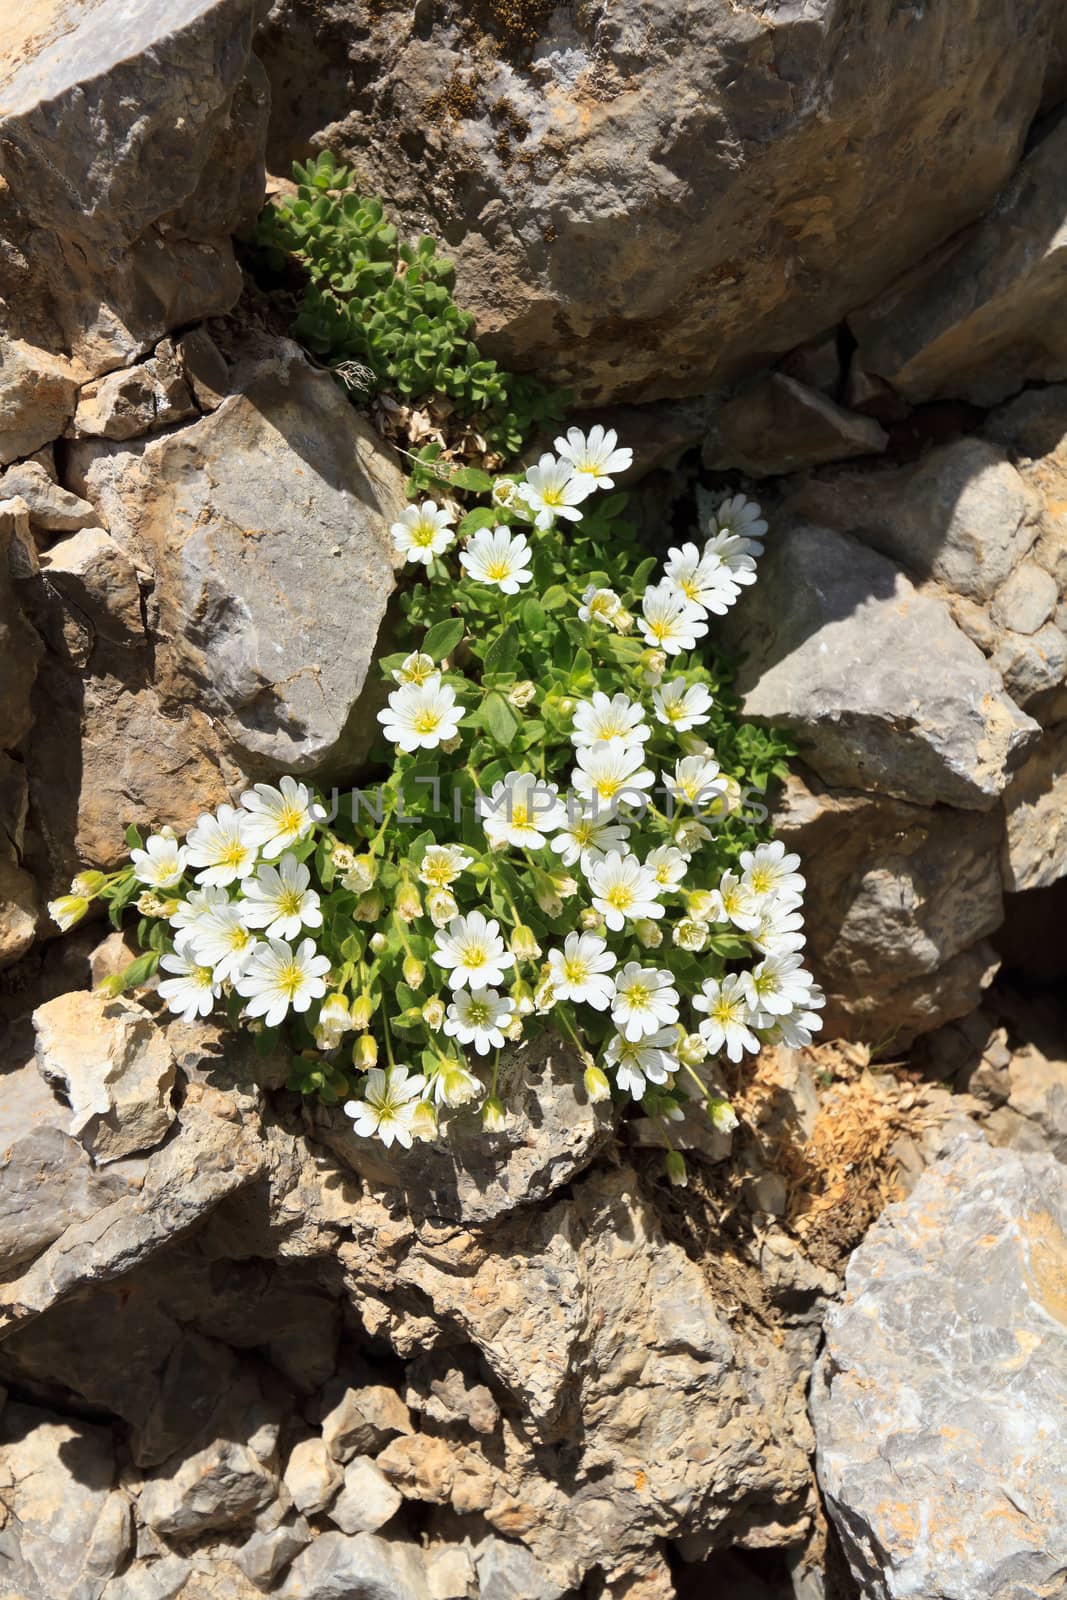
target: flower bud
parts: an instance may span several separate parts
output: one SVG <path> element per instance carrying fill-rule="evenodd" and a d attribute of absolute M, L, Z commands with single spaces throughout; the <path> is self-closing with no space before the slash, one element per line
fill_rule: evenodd
<path fill-rule="evenodd" d="M 340 874 L 349 871 L 354 867 L 356 860 L 355 852 L 347 845 L 335 837 L 331 839 L 330 852 L 332 863 L 336 872 Z"/>
<path fill-rule="evenodd" d="M 481 1086 L 478 1080 L 468 1071 L 462 1068 L 454 1067 L 443 1072 L 443 1086 L 445 1102 L 450 1108 L 457 1108 L 469 1103 L 478 1096 Z"/>
<path fill-rule="evenodd" d="M 688 1175 L 684 1157 L 680 1151 L 671 1149 L 666 1152 L 665 1159 L 665 1168 L 667 1177 L 673 1186 L 688 1187 Z"/>
<path fill-rule="evenodd" d="M 422 915 L 423 909 L 421 899 L 417 889 L 411 883 L 404 883 L 398 892 L 395 903 L 396 914 L 406 923 L 411 923 Z"/>
<path fill-rule="evenodd" d="M 538 985 L 534 995 L 534 1004 L 537 1014 L 543 1014 L 552 1009 L 556 1002 L 556 996 L 550 978 L 545 978 Z"/>
<path fill-rule="evenodd" d="M 436 1111 L 432 1104 L 424 1100 L 416 1105 L 410 1126 L 413 1137 L 424 1142 L 432 1141 L 437 1135 L 438 1127 Z"/>
<path fill-rule="evenodd" d="M 485 1131 L 494 1133 L 502 1131 L 505 1125 L 505 1113 L 503 1105 L 498 1098 L 494 1096 L 486 1099 L 482 1109 L 482 1124 Z"/>
<path fill-rule="evenodd" d="M 512 1042 L 519 1042 L 523 1039 L 524 1029 L 521 1015 L 513 1015 L 502 1030 L 506 1039 Z"/>
<path fill-rule="evenodd" d="M 676 924 L 672 932 L 672 941 L 677 947 L 692 953 L 697 953 L 706 947 L 708 936 L 707 926 L 691 918 L 685 918 Z"/>
<path fill-rule="evenodd" d="M 658 948 L 663 943 L 663 934 L 657 922 L 651 919 L 638 919 L 634 925 L 634 930 L 639 942 L 643 948 L 650 949 Z"/>
<path fill-rule="evenodd" d="M 510 941 L 510 949 L 516 959 L 534 961 L 539 959 L 542 953 L 541 948 L 533 932 L 527 925 L 517 924 L 512 933 Z"/>
<path fill-rule="evenodd" d="M 404 981 L 413 989 L 420 988 L 425 978 L 425 964 L 413 955 L 409 954 L 405 956 L 402 969 Z"/>
<path fill-rule="evenodd" d="M 446 1014 L 445 1007 L 441 1000 L 435 996 L 426 1001 L 422 1008 L 422 1017 L 427 1026 L 433 1031 L 437 1031 L 442 1027 Z"/>
<path fill-rule="evenodd" d="M 352 914 L 355 921 L 374 922 L 380 920 L 383 910 L 383 899 L 379 889 L 373 888 L 361 894 Z"/>
<path fill-rule="evenodd" d="M 573 714 L 575 707 L 575 700 L 569 696 L 564 696 L 559 699 L 557 703 L 559 712 L 561 716 L 566 717 Z"/>
<path fill-rule="evenodd" d="M 372 1034 L 365 1032 L 359 1035 L 353 1047 L 353 1064 L 358 1070 L 368 1071 L 376 1065 L 378 1058 L 378 1043 Z"/>
<path fill-rule="evenodd" d="M 686 894 L 686 906 L 689 917 L 699 923 L 706 923 L 716 920 L 716 914 L 719 908 L 718 897 L 713 891 L 699 890 Z"/>
<path fill-rule="evenodd" d="M 440 749 L 447 754 L 453 753 L 460 749 L 462 745 L 462 740 L 459 735 L 455 735 L 445 739 L 440 742 Z"/>
<path fill-rule="evenodd" d="M 567 899 L 577 893 L 579 886 L 577 880 L 568 874 L 561 873 L 552 875 L 552 882 L 559 896 L 563 899 Z"/>
<path fill-rule="evenodd" d="M 70 887 L 71 896 L 93 900 L 107 882 L 104 874 L 98 871 L 83 871 L 75 876 Z"/>
<path fill-rule="evenodd" d="M 708 1048 L 699 1033 L 684 1034 L 680 1041 L 677 1051 L 679 1060 L 683 1065 L 693 1068 L 697 1067 L 707 1058 Z"/>
<path fill-rule="evenodd" d="M 491 495 L 494 504 L 502 508 L 510 510 L 519 510 L 524 503 L 518 493 L 518 486 L 514 479 L 506 477 L 498 477 L 494 482 Z"/>
<path fill-rule="evenodd" d="M 170 902 L 166 902 L 158 895 L 152 891 L 148 890 L 140 894 L 136 902 L 136 908 L 143 916 L 163 917 L 169 915 L 168 908 Z"/>
<path fill-rule="evenodd" d="M 425 684 L 439 669 L 432 656 L 422 652 L 413 652 L 408 655 L 399 668 L 394 670 L 392 675 L 399 684 L 413 683 L 418 684 Z"/>
<path fill-rule="evenodd" d="M 389 946 L 389 942 L 387 936 L 383 933 L 377 932 L 370 938 L 369 945 L 372 953 L 376 955 L 380 955 L 386 952 Z"/>
<path fill-rule="evenodd" d="M 369 996 L 362 994 L 352 1000 L 349 1009 L 352 1026 L 358 1030 L 366 1030 L 369 1026 L 374 1007 Z"/>
<path fill-rule="evenodd" d="M 446 889 L 439 889 L 430 894 L 427 901 L 427 909 L 434 926 L 438 928 L 445 928 L 458 913 L 458 905 L 453 895 Z"/>
<path fill-rule="evenodd" d="M 581 931 L 603 934 L 606 926 L 603 915 L 593 907 L 587 907 L 582 910 L 578 920 Z"/>
<path fill-rule="evenodd" d="M 706 1105 L 707 1112 L 712 1124 L 716 1131 L 725 1134 L 731 1133 L 738 1127 L 739 1123 L 736 1113 L 730 1102 L 722 1098 L 714 1096 L 709 1096 Z"/>
<path fill-rule="evenodd" d="M 514 684 L 507 694 L 507 700 L 513 706 L 521 709 L 532 703 L 536 697 L 536 686 L 532 681 L 524 680 Z"/>
<path fill-rule="evenodd" d="M 610 1082 L 601 1068 L 595 1065 L 587 1066 L 584 1073 L 584 1085 L 588 1099 L 593 1104 L 611 1099 L 611 1093 Z"/>
<path fill-rule="evenodd" d="M 535 887 L 534 893 L 539 907 L 548 917 L 553 918 L 561 915 L 563 908 L 563 900 L 554 890 L 550 882 L 539 882 Z"/>
<path fill-rule="evenodd" d="M 625 635 L 632 631 L 634 624 L 634 617 L 632 613 L 620 606 L 611 619 L 614 629 L 619 633 Z"/>
<path fill-rule="evenodd" d="M 343 994 L 334 991 L 325 997 L 320 1008 L 319 1023 L 324 1029 L 338 1033 L 350 1030 L 353 1026 L 351 1012 Z"/>
<path fill-rule="evenodd" d="M 48 911 L 61 930 L 66 931 L 77 924 L 86 915 L 91 902 L 83 896 L 73 895 L 64 895 L 48 903 Z"/>

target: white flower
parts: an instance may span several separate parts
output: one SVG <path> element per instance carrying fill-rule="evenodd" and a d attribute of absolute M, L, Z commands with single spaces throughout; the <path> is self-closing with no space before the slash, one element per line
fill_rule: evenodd
<path fill-rule="evenodd" d="M 325 955 L 318 954 L 313 941 L 306 937 L 295 950 L 287 941 L 273 939 L 257 944 L 245 971 L 235 984 L 238 993 L 248 1001 L 247 1012 L 251 1017 L 264 1016 L 267 1027 L 279 1026 L 290 1009 L 300 1013 L 306 1012 L 312 1001 L 325 995 L 330 962 Z"/>
<path fill-rule="evenodd" d="M 421 652 L 412 652 L 405 659 L 399 668 L 393 670 L 392 675 L 397 684 L 413 683 L 420 685 L 439 675 L 440 669 L 432 656 Z"/>
<path fill-rule="evenodd" d="M 669 971 L 642 967 L 638 962 L 629 962 L 616 974 L 615 993 L 611 1011 L 612 1019 L 625 1040 L 634 1041 L 653 1034 L 678 1020 L 678 992 L 673 983 L 673 974 Z"/>
<path fill-rule="evenodd" d="M 582 864 L 591 888 L 593 907 L 602 914 L 610 931 L 621 931 L 626 921 L 646 918 L 657 919 L 663 917 L 664 909 L 658 900 L 660 889 L 653 875 L 633 856 L 624 856 L 614 850 L 599 858 L 590 857 Z"/>
<path fill-rule="evenodd" d="M 803 1009 L 809 1005 L 814 981 L 811 974 L 803 968 L 803 957 L 794 951 L 768 956 L 751 971 L 741 974 L 750 1005 L 754 1013 L 767 1016 L 767 1026 L 776 1018 Z"/>
<path fill-rule="evenodd" d="M 816 1012 L 825 1005 L 825 995 L 817 985 L 812 983 L 807 1004 L 811 1009 L 801 1009 L 777 1017 L 768 1036 L 768 1042 L 785 1044 L 788 1048 L 799 1048 L 812 1044 L 813 1034 L 823 1026 L 822 1018 Z"/>
<path fill-rule="evenodd" d="M 611 808 L 598 809 L 595 803 L 578 807 L 568 802 L 566 824 L 551 842 L 551 850 L 560 855 L 563 865 L 572 866 L 585 858 L 588 851 L 605 853 L 614 847 L 624 845 L 629 837 L 629 828 L 615 817 Z"/>
<path fill-rule="evenodd" d="M 557 998 L 587 1004 L 600 1012 L 608 1008 L 614 995 L 614 981 L 607 975 L 616 966 L 616 958 L 607 948 L 606 941 L 592 933 L 569 933 L 565 939 L 563 949 L 549 951 L 550 982 Z"/>
<path fill-rule="evenodd" d="M 436 933 L 433 958 L 438 965 L 449 970 L 448 982 L 453 989 L 469 986 L 478 989 L 493 987 L 502 983 L 505 970 L 514 966 L 514 957 L 506 948 L 495 919 L 487 919 L 481 912 L 473 911 L 468 916 L 454 916 L 447 929 Z"/>
<path fill-rule="evenodd" d="M 463 1106 L 480 1097 L 484 1092 L 484 1086 L 476 1075 L 454 1061 L 442 1064 L 432 1075 L 429 1082 L 434 1101 L 439 1105 L 443 1104 L 451 1108 Z"/>
<path fill-rule="evenodd" d="M 246 834 L 251 843 L 259 847 L 266 858 L 274 858 L 309 834 L 315 825 L 326 818 L 325 807 L 313 800 L 309 788 L 289 776 L 283 776 L 277 788 L 261 783 L 241 795 L 241 803 L 250 814 L 246 827 Z"/>
<path fill-rule="evenodd" d="M 761 899 L 769 895 L 800 897 L 805 887 L 805 879 L 797 870 L 801 863 L 799 854 L 787 854 L 784 842 L 779 840 L 757 846 L 756 851 L 744 851 L 739 858 L 743 871 L 743 880 L 755 896 Z"/>
<path fill-rule="evenodd" d="M 250 828 L 248 814 L 234 807 L 223 804 L 215 814 L 203 814 L 187 836 L 188 859 L 191 866 L 202 869 L 195 874 L 198 883 L 222 887 L 249 876 L 255 869 L 257 845 Z"/>
<path fill-rule="evenodd" d="M 609 474 L 627 471 L 632 466 L 633 452 L 629 447 L 618 447 L 618 437 L 615 430 L 607 430 L 600 424 L 595 424 L 586 436 L 576 427 L 569 428 L 566 437 L 557 437 L 554 442 L 556 450 L 561 458 L 570 463 L 576 475 L 589 477 L 596 488 L 610 489 L 614 487 L 614 479 Z"/>
<path fill-rule="evenodd" d="M 158 992 L 172 1013 L 181 1015 L 183 1022 L 192 1023 L 199 1016 L 209 1015 L 221 990 L 210 967 L 205 966 L 198 961 L 190 946 L 191 933 L 187 930 L 179 933 L 173 954 L 164 954 L 160 960 L 160 967 L 165 971 L 176 975 L 159 983 Z"/>
<path fill-rule="evenodd" d="M 336 991 L 326 996 L 320 1008 L 319 1015 L 314 1031 L 316 1043 L 320 1049 L 329 1050 L 338 1047 L 344 1034 L 353 1029 L 354 1023 L 349 1006 L 343 994 Z"/>
<path fill-rule="evenodd" d="M 451 528 L 452 516 L 446 509 L 440 509 L 432 499 L 417 506 L 409 506 L 402 512 L 399 520 L 390 526 L 394 546 L 409 562 L 420 563 L 428 566 L 433 557 L 442 554 L 452 542 L 454 536 Z"/>
<path fill-rule="evenodd" d="M 235 982 L 247 966 L 255 946 L 255 940 L 243 922 L 240 903 L 227 901 L 224 905 L 216 905 L 203 912 L 187 930 L 188 949 L 199 964 L 213 967 L 215 982 Z"/>
<path fill-rule="evenodd" d="M 513 478 L 503 476 L 495 478 L 490 496 L 495 506 L 505 509 L 519 511 L 522 503 L 518 491 L 518 482 Z"/>
<path fill-rule="evenodd" d="M 708 930 L 705 924 L 691 917 L 687 917 L 680 920 L 672 929 L 672 942 L 678 947 L 688 952 L 695 953 L 702 951 L 708 943 Z"/>
<path fill-rule="evenodd" d="M 175 838 L 165 834 L 155 834 L 148 838 L 144 849 L 132 849 L 131 856 L 135 877 L 141 882 L 156 888 L 168 888 L 178 883 L 183 875 L 188 858 L 188 852 L 185 846 L 179 846 Z"/>
<path fill-rule="evenodd" d="M 502 592 L 509 595 L 518 593 L 520 586 L 532 580 L 530 565 L 532 554 L 525 535 L 512 533 L 506 526 L 491 530 L 485 529 L 478 530 L 471 539 L 465 551 L 460 554 L 460 563 L 472 578 L 480 582 L 498 586 Z"/>
<path fill-rule="evenodd" d="M 435 927 L 444 928 L 455 918 L 458 912 L 458 904 L 449 889 L 439 889 L 431 891 L 427 898 L 427 911 Z"/>
<path fill-rule="evenodd" d="M 693 605 L 698 607 L 702 613 L 709 611 L 724 616 L 736 599 L 738 591 L 729 569 L 715 553 L 706 550 L 702 553 L 694 543 L 687 543 L 682 546 L 670 548 L 664 571 L 667 580 Z"/>
<path fill-rule="evenodd" d="M 468 990 L 457 990 L 447 1012 L 444 1028 L 445 1035 L 456 1038 L 463 1045 L 473 1045 L 478 1054 L 485 1055 L 493 1048 L 503 1048 L 505 1041 L 503 1029 L 513 1020 L 513 1002 L 507 997 L 503 997 L 494 989 L 486 987 Z"/>
<path fill-rule="evenodd" d="M 650 731 L 644 723 L 645 709 L 638 703 L 632 702 L 625 693 L 617 693 L 611 697 L 601 691 L 595 691 L 590 701 L 579 701 L 575 708 L 571 741 L 575 747 L 588 747 L 615 738 L 621 739 L 624 745 L 641 745 L 650 735 Z"/>
<path fill-rule="evenodd" d="M 763 549 L 762 540 L 768 529 L 759 505 L 740 493 L 724 500 L 715 514 L 715 524 L 718 532 L 746 540 L 754 555 L 761 554 Z"/>
<path fill-rule="evenodd" d="M 693 818 L 683 818 L 673 826 L 672 835 L 675 845 L 688 859 L 699 849 L 701 845 L 714 837 L 710 829 L 704 824 Z"/>
<path fill-rule="evenodd" d="M 779 954 L 804 949 L 803 914 L 787 901 L 769 897 L 759 907 L 759 921 L 750 933 L 751 942 L 766 954 Z"/>
<path fill-rule="evenodd" d="M 664 1084 L 672 1072 L 678 1071 L 678 1060 L 673 1051 L 678 1037 L 677 1028 L 669 1027 L 637 1040 L 629 1040 L 617 1035 L 609 1043 L 605 1052 L 605 1061 L 614 1069 L 616 1081 L 619 1088 L 630 1093 L 636 1101 L 644 1097 L 648 1083 Z"/>
<path fill-rule="evenodd" d="M 525 482 L 519 485 L 518 493 L 533 512 L 536 528 L 548 530 L 556 517 L 579 522 L 582 514 L 576 507 L 595 489 L 595 481 L 587 474 L 576 474 L 570 462 L 557 460 L 551 453 L 544 453 L 537 464 L 527 469 Z"/>
<path fill-rule="evenodd" d="M 653 849 L 646 858 L 645 864 L 652 872 L 658 885 L 664 890 L 673 888 L 684 879 L 688 864 L 686 856 L 674 846 L 665 845 Z"/>
<path fill-rule="evenodd" d="M 652 693 L 657 720 L 681 733 L 703 724 L 709 720 L 707 713 L 713 702 L 713 697 L 703 684 L 687 686 L 683 678 L 674 678 Z"/>
<path fill-rule="evenodd" d="M 706 810 L 724 795 L 726 786 L 717 762 L 706 755 L 693 755 L 676 759 L 674 774 L 664 774 L 665 785 L 676 800 Z"/>
<path fill-rule="evenodd" d="M 245 881 L 242 887 L 244 919 L 250 927 L 265 929 L 267 938 L 291 940 L 298 936 L 302 927 L 317 928 L 323 923 L 318 894 L 310 888 L 310 870 L 291 853 L 285 853 L 276 867 L 265 863 L 260 865 L 254 878 Z"/>
<path fill-rule="evenodd" d="M 673 584 L 666 582 L 646 589 L 642 601 L 642 615 L 638 620 L 639 627 L 648 644 L 669 656 L 694 649 L 698 640 L 707 634 L 708 628 L 700 609 L 690 603 Z"/>
<path fill-rule="evenodd" d="M 564 823 L 566 814 L 558 795 L 557 787 L 538 778 L 534 774 L 512 771 L 494 785 L 490 797 L 480 797 L 479 808 L 485 832 L 494 850 L 510 846 L 520 849 L 536 849 L 545 845 L 549 836 Z"/>
<path fill-rule="evenodd" d="M 389 695 L 387 708 L 377 713 L 386 737 L 404 752 L 410 753 L 420 748 L 431 749 L 456 735 L 464 710 L 457 704 L 454 690 L 436 675 L 424 684 L 406 684 Z"/>
<path fill-rule="evenodd" d="M 711 892 L 715 900 L 715 906 L 706 920 L 718 923 L 728 922 L 747 933 L 757 926 L 759 919 L 759 908 L 749 888 L 735 872 L 727 871 L 722 876 L 717 890 Z"/>
<path fill-rule="evenodd" d="M 227 890 L 209 884 L 202 889 L 193 889 L 184 900 L 179 901 L 169 918 L 172 927 L 176 929 L 194 928 L 202 919 L 213 911 L 231 904 Z"/>
<path fill-rule="evenodd" d="M 418 874 L 420 881 L 431 888 L 447 888 L 472 862 L 473 858 L 465 854 L 459 846 L 451 845 L 445 846 L 431 845 L 424 852 Z"/>
<path fill-rule="evenodd" d="M 580 794 L 595 798 L 599 803 L 613 803 L 628 799 L 640 805 L 645 797 L 639 792 L 651 787 L 655 782 L 654 774 L 643 766 L 643 751 L 641 746 L 629 746 L 622 739 L 614 738 L 595 745 L 579 749 L 576 755 L 577 765 L 572 774 L 572 786 Z"/>
<path fill-rule="evenodd" d="M 90 902 L 86 897 L 68 894 L 48 902 L 47 907 L 49 914 L 63 932 L 67 931 L 81 921 L 89 909 Z"/>
<path fill-rule="evenodd" d="M 756 1053 L 760 1047 L 760 1041 L 751 1030 L 754 1016 L 742 975 L 730 974 L 720 979 L 710 978 L 703 981 L 701 993 L 692 999 L 695 1011 L 707 1013 L 706 1020 L 699 1025 L 700 1034 L 711 1053 L 715 1054 L 725 1048 L 730 1061 L 741 1062 L 745 1050 Z"/>
<path fill-rule="evenodd" d="M 425 1085 L 425 1078 L 421 1075 L 411 1076 L 406 1066 L 394 1066 L 387 1070 L 375 1067 L 369 1071 L 364 1100 L 352 1100 L 345 1103 L 343 1112 L 353 1119 L 355 1135 L 368 1138 L 376 1134 L 387 1148 L 395 1141 L 405 1148 L 411 1149 L 413 1136 L 412 1131 L 419 1097 Z"/>
<path fill-rule="evenodd" d="M 598 588 L 589 585 L 583 592 L 578 614 L 580 620 L 587 623 L 595 620 L 606 624 L 611 623 L 621 608 L 621 599 L 611 588 Z"/>

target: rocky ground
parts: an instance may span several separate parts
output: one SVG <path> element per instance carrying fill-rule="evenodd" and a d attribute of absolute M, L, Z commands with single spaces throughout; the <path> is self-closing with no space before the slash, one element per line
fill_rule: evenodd
<path fill-rule="evenodd" d="M 24 1600 L 237 1600 L 269 1590 L 291 1600 L 671 1600 L 721 1591 L 748 1600 L 902 1596 L 1035 1600 L 1063 1593 L 1067 1068 L 1062 930 L 1067 857 L 1067 358 L 1063 337 L 1067 28 L 1056 0 L 846 0 L 842 5 L 411 3 L 94 0 L 75 18 L 41 0 L 0 24 L 0 1245 L 0 1593 Z M 233 250 L 263 201 L 265 173 L 327 143 L 408 226 L 443 236 L 488 348 L 572 386 L 643 458 L 634 507 L 653 540 L 702 482 L 759 493 L 773 528 L 758 585 L 730 622 L 746 710 L 790 729 L 801 757 L 777 807 L 777 832 L 804 854 L 811 958 L 828 993 L 826 1044 L 724 1074 L 742 1123 L 732 1139 L 685 1124 L 691 1187 L 665 1188 L 652 1126 L 585 1104 L 551 1049 L 511 1060 L 508 1131 L 388 1158 L 282 1088 L 288 1068 L 204 1027 L 159 1022 L 154 994 L 107 1002 L 89 989 L 130 955 L 97 923 L 58 943 L 42 909 L 80 866 L 117 863 L 127 822 L 188 824 L 247 778 L 300 770 L 329 785 L 358 773 L 375 708 L 364 689 L 395 582 L 387 528 L 404 498 L 402 463 L 374 425 L 294 343 Z"/>

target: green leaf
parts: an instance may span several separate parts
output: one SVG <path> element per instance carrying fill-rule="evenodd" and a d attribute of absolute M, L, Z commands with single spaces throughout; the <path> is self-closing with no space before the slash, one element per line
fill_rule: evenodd
<path fill-rule="evenodd" d="M 752 947 L 748 942 L 732 934 L 714 934 L 709 938 L 708 946 L 714 953 L 727 960 L 746 959 L 752 955 Z"/>
<path fill-rule="evenodd" d="M 465 631 L 465 624 L 461 618 L 450 618 L 436 624 L 427 631 L 423 644 L 423 651 L 437 661 L 441 661 L 455 649 L 462 639 Z"/>
<path fill-rule="evenodd" d="M 519 721 L 512 709 L 501 695 L 494 692 L 487 696 L 481 708 L 483 723 L 497 743 L 506 748 L 510 746 L 519 729 Z"/>
<path fill-rule="evenodd" d="M 570 603 L 571 597 L 567 590 L 562 586 L 557 584 L 548 587 L 541 597 L 541 604 L 546 613 L 562 609 Z"/>
<path fill-rule="evenodd" d="M 131 824 L 126 827 L 124 834 L 124 838 L 127 845 L 131 850 L 135 848 L 143 848 L 143 840 L 140 832 L 135 825 Z"/>
<path fill-rule="evenodd" d="M 491 491 L 493 486 L 493 480 L 490 475 L 479 469 L 468 467 L 462 467 L 449 473 L 449 481 L 452 486 L 477 493 L 487 493 Z"/>
<path fill-rule="evenodd" d="M 160 957 L 159 951 L 151 950 L 137 958 L 118 974 L 105 981 L 105 992 L 115 995 L 123 994 L 130 989 L 143 986 L 156 971 Z"/>
<path fill-rule="evenodd" d="M 511 671 L 518 659 L 519 631 L 514 623 L 508 623 L 500 633 L 490 644 L 484 656 L 484 672 L 493 674 Z"/>
<path fill-rule="evenodd" d="M 467 513 L 459 524 L 458 532 L 459 538 L 465 538 L 482 529 L 495 526 L 500 519 L 496 512 L 492 509 L 484 507 L 476 507 Z"/>

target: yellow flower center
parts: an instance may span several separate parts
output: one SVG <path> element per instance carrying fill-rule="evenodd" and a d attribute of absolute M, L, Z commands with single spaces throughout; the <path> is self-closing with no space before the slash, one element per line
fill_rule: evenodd
<path fill-rule="evenodd" d="M 277 821 L 278 831 L 285 833 L 296 833 L 301 829 L 304 819 L 302 811 L 297 806 L 287 801 L 279 813 Z"/>
<path fill-rule="evenodd" d="M 240 839 L 233 839 L 225 847 L 219 864 L 227 867 L 238 868 L 242 866 L 247 859 L 248 853 L 246 845 Z"/>
<path fill-rule="evenodd" d="M 278 897 L 277 906 L 280 914 L 290 916 L 298 914 L 301 908 L 302 891 L 294 888 L 282 890 Z"/>
<path fill-rule="evenodd" d="M 581 984 L 587 979 L 589 970 L 587 963 L 577 958 L 564 961 L 564 974 L 567 981 L 572 984 Z"/>
<path fill-rule="evenodd" d="M 651 997 L 651 992 L 646 985 L 640 982 L 635 982 L 623 991 L 623 997 L 631 1007 L 642 1008 L 648 1005 Z"/>
<path fill-rule="evenodd" d="M 608 904 L 618 911 L 625 911 L 634 903 L 634 892 L 627 884 L 618 884 L 611 888 L 606 897 Z"/>
<path fill-rule="evenodd" d="M 724 1026 L 735 1020 L 736 1002 L 731 1002 L 721 995 L 711 1014 L 716 1022 Z"/>
<path fill-rule="evenodd" d="M 511 575 L 512 571 L 511 562 L 505 559 L 488 564 L 486 571 L 488 580 L 501 582 L 506 581 Z"/>
<path fill-rule="evenodd" d="M 772 874 L 765 868 L 754 868 L 750 874 L 750 884 L 755 893 L 759 895 L 765 894 L 772 886 Z"/>
<path fill-rule="evenodd" d="M 422 735 L 434 732 L 440 724 L 441 718 L 439 713 L 427 708 L 417 713 L 413 722 L 414 731 Z"/>
<path fill-rule="evenodd" d="M 416 524 L 412 531 L 412 543 L 421 548 L 429 547 L 433 543 L 437 530 L 435 524 L 423 521 Z"/>
<path fill-rule="evenodd" d="M 612 776 L 605 776 L 596 781 L 596 792 L 601 799 L 612 799 L 622 786 L 622 779 Z"/>
<path fill-rule="evenodd" d="M 518 828 L 524 828 L 529 826 L 529 810 L 527 804 L 521 803 L 513 803 L 511 815 L 511 826 Z"/>
<path fill-rule="evenodd" d="M 295 962 L 290 961 L 279 969 L 277 981 L 278 987 L 292 1000 L 301 986 L 303 975 L 301 967 Z"/>
<path fill-rule="evenodd" d="M 563 493 L 561 488 L 544 488 L 541 492 L 541 497 L 544 504 L 549 507 L 556 507 L 563 504 Z"/>
<path fill-rule="evenodd" d="M 472 1002 L 468 1009 L 468 1023 L 475 1027 L 485 1027 L 489 1022 L 490 1018 L 489 1007 L 483 1002 Z"/>
<path fill-rule="evenodd" d="M 483 966 L 486 962 L 487 957 L 484 949 L 476 944 L 472 944 L 465 947 L 461 952 L 462 965 L 468 969 L 477 969 Z"/>

